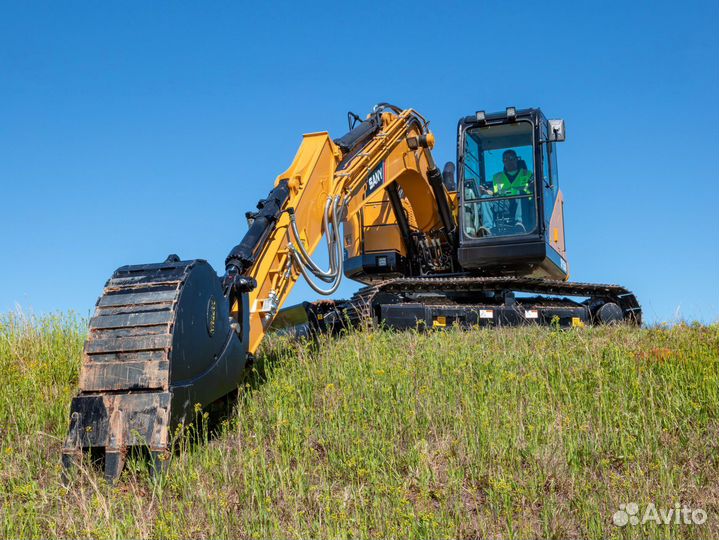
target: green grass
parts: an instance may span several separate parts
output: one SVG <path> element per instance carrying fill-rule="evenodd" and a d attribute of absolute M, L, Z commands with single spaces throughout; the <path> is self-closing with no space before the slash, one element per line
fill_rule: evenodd
<path fill-rule="evenodd" d="M 0 537 L 204 537 L 323 537 L 592 537 L 719 537 L 719 325 L 644 329 L 606 328 L 559 331 L 538 328 L 411 333 L 369 332 L 326 341 L 317 349 L 274 338 L 264 345 L 254 380 L 264 382 L 241 389 L 237 408 L 218 436 L 174 456 L 168 474 L 162 482 L 150 481 L 144 461 L 134 460 L 114 487 L 105 485 L 100 471 L 85 469 L 67 490 L 60 482 L 59 456 L 80 361 L 85 324 L 72 316 L 32 318 L 6 314 L 0 322 Z M 628 501 L 670 510 L 677 502 L 708 512 L 704 525 L 612 525 L 612 515 Z"/>

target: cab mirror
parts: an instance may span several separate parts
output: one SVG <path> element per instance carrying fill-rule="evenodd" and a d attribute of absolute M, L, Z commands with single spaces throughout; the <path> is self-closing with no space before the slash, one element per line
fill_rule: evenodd
<path fill-rule="evenodd" d="M 566 136 L 565 131 L 565 124 L 563 119 L 556 120 L 549 120 L 549 141 L 556 142 L 561 142 L 565 141 Z"/>

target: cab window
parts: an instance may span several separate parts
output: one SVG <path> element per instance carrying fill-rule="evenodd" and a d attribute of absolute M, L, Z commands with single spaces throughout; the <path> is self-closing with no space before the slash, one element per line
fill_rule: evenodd
<path fill-rule="evenodd" d="M 486 126 L 468 130 L 465 135 L 463 172 L 464 184 L 464 233 L 471 237 L 488 237 L 522 235 L 536 230 L 537 222 L 533 150 L 533 127 L 530 122 L 520 122 L 495 126 Z"/>

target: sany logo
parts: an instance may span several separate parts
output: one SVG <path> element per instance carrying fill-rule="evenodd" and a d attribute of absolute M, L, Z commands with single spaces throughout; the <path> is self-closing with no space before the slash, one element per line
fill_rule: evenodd
<path fill-rule="evenodd" d="M 365 193 L 365 198 L 373 192 L 384 183 L 385 177 L 385 162 L 383 162 L 369 174 L 367 181 L 367 189 Z"/>
<path fill-rule="evenodd" d="M 628 525 L 638 525 L 653 522 L 659 525 L 663 524 L 667 525 L 671 524 L 702 525 L 707 519 L 707 513 L 702 509 L 691 509 L 690 507 L 676 503 L 674 507 L 667 510 L 662 508 L 658 509 L 653 503 L 649 503 L 640 518 L 640 509 L 637 503 L 632 502 L 625 504 L 620 504 L 618 511 L 614 513 L 612 517 L 614 525 L 621 527 Z"/>

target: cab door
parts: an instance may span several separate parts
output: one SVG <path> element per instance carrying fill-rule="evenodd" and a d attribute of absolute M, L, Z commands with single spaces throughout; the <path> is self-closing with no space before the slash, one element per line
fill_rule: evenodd
<path fill-rule="evenodd" d="M 543 165 L 542 169 L 543 209 L 543 214 L 546 244 L 552 250 L 548 253 L 551 259 L 558 263 L 563 272 L 568 273 L 564 230 L 563 197 L 559 187 L 559 178 L 557 166 L 557 143 L 548 140 L 546 126 L 542 125 L 542 131 L 542 159 Z"/>

